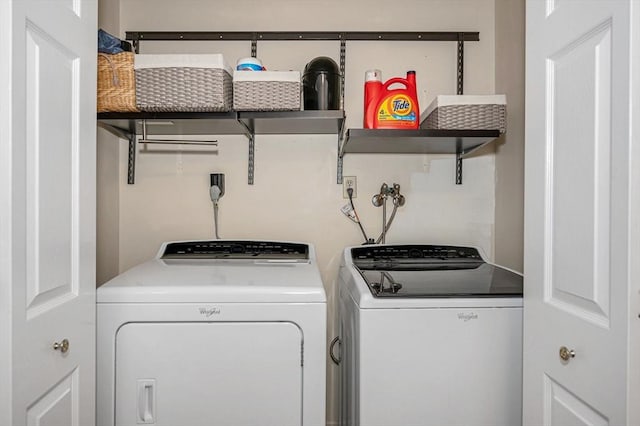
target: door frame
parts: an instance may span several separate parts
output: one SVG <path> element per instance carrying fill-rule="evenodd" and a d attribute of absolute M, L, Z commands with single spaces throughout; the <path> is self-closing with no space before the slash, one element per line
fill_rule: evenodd
<path fill-rule="evenodd" d="M 628 356 L 629 362 L 628 369 L 629 375 L 627 397 L 627 424 L 640 424 L 640 407 L 637 403 L 640 399 L 640 263 L 632 259 L 640 259 L 640 5 L 637 1 L 629 0 L 631 11 L 630 15 L 631 35 L 630 46 L 631 66 L 630 75 L 632 91 L 630 96 L 637 101 L 631 104 L 630 115 L 630 146 L 629 221 L 629 278 L 630 286 L 628 295 L 629 299 Z"/>
<path fill-rule="evenodd" d="M 12 1 L 0 1 L 0 51 L 3 57 L 10 59 L 0 61 L 0 79 L 3 83 L 0 87 L 0 340 L 5 344 L 5 349 L 0 351 L 0 424 L 12 424 L 12 353 L 11 349 L 13 341 L 12 330 L 12 270 L 11 205 L 11 156 L 12 124 L 11 113 L 12 93 L 11 89 L 12 47 Z"/>

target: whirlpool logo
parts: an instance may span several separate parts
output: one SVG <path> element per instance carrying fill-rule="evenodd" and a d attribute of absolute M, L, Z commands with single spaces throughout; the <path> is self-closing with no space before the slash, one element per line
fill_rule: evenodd
<path fill-rule="evenodd" d="M 473 312 L 462 312 L 457 314 L 458 319 L 463 321 L 466 322 L 470 321 L 471 320 L 477 320 L 479 315 Z"/>
<path fill-rule="evenodd" d="M 219 307 L 200 307 L 199 309 L 199 313 L 204 316 L 204 317 L 209 318 L 214 315 L 218 315 L 222 312 L 221 311 Z"/>

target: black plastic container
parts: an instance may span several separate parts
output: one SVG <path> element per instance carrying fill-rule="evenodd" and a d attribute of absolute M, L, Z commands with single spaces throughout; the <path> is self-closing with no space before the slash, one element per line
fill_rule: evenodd
<path fill-rule="evenodd" d="M 304 106 L 304 110 L 336 110 L 340 109 L 340 99 L 341 77 L 338 65 L 330 57 L 317 57 L 312 60 L 306 65 L 303 75 L 303 84 Z"/>

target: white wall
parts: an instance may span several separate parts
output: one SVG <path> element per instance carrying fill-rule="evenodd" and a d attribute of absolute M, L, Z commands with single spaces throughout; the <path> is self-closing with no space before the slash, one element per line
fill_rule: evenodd
<path fill-rule="evenodd" d="M 141 153 L 138 158 L 135 185 L 126 185 L 126 142 L 120 142 L 120 271 L 152 257 L 160 242 L 170 239 L 212 237 L 212 209 L 208 194 L 208 175 L 212 172 L 226 173 L 227 192 L 220 204 L 220 235 L 225 238 L 271 238 L 309 241 L 316 245 L 325 282 L 330 288 L 335 270 L 335 258 L 342 247 L 362 242 L 357 226 L 343 217 L 339 210 L 344 203 L 340 186 L 335 184 L 337 138 L 333 136 L 258 136 L 256 142 L 256 165 L 255 186 L 247 185 L 247 141 L 241 136 L 219 136 L 218 154 L 187 153 L 185 147 L 177 147 L 178 153 Z M 414 1 L 395 8 L 383 1 L 323 2 L 301 1 L 156 1 L 121 0 L 120 33 L 129 30 L 394 30 L 457 30 L 480 31 L 481 42 L 466 43 L 465 93 L 494 93 L 494 31 L 493 0 L 441 1 Z M 464 162 L 464 185 L 454 186 L 453 158 L 415 155 L 346 155 L 343 174 L 358 176 L 357 206 L 368 233 L 379 233 L 382 211 L 371 206 L 370 199 L 383 182 L 400 184 L 407 198 L 407 205 L 399 212 L 387 241 L 431 241 L 475 244 L 493 256 L 494 158 L 490 154 Z M 345 105 L 348 127 L 362 127 L 362 80 L 365 69 L 376 67 L 382 69 L 384 78 L 403 75 L 409 68 L 417 71 L 420 103 L 425 108 L 436 94 L 455 94 L 455 43 L 378 43 L 354 42 L 348 44 Z M 269 69 L 301 69 L 313 57 L 325 54 L 338 59 L 339 44 L 329 42 L 271 42 L 258 44 L 258 55 Z M 140 52 L 195 51 L 223 52 L 229 63 L 249 54 L 249 44 L 244 42 L 212 43 L 174 43 L 146 42 Z"/>
<path fill-rule="evenodd" d="M 507 95 L 508 104 L 507 125 L 508 132 L 496 142 L 496 190 L 495 237 L 495 262 L 519 271 L 523 271 L 524 184 L 524 81 L 525 53 L 524 49 L 525 27 L 525 0 L 495 0 L 496 19 L 496 76 L 496 91 Z"/>
<path fill-rule="evenodd" d="M 118 138 L 105 130 L 98 127 L 97 134 L 97 155 L 98 159 L 96 173 L 97 186 L 96 191 L 97 224 L 96 235 L 96 278 L 98 285 L 118 274 L 119 270 L 119 187 L 120 180 L 118 163 L 119 155 L 119 143 Z M 112 34 L 118 34 L 120 26 L 120 0 L 100 0 L 98 4 L 98 15 L 99 27 Z"/>
<path fill-rule="evenodd" d="M 256 136 L 255 185 L 247 185 L 247 140 L 241 136 L 214 136 L 220 141 L 217 153 L 192 153 L 185 147 L 174 147 L 174 152 L 141 152 L 137 159 L 135 185 L 126 185 L 127 143 L 120 140 L 118 219 L 118 268 L 108 267 L 110 277 L 153 256 L 162 241 L 182 239 L 204 239 L 213 237 L 213 214 L 208 192 L 209 172 L 225 172 L 227 192 L 220 202 L 220 237 L 309 241 L 316 246 L 319 264 L 327 292 L 331 298 L 342 248 L 363 242 L 358 227 L 343 216 L 339 208 L 346 203 L 336 179 L 337 136 L 331 135 L 287 135 L 283 136 Z M 125 31 L 158 30 L 259 31 L 479 31 L 481 41 L 465 43 L 465 94 L 494 94 L 495 80 L 494 0 L 418 0 L 399 3 L 377 0 L 286 1 L 226 0 L 210 1 L 120 0 L 120 37 Z M 369 202 L 383 182 L 400 184 L 407 201 L 399 211 L 386 242 L 454 243 L 479 246 L 490 258 L 494 256 L 495 159 L 491 149 L 464 162 L 464 185 L 454 185 L 454 157 L 430 155 L 346 155 L 343 174 L 358 176 L 358 198 L 354 201 L 368 234 L 378 236 L 383 212 Z M 381 68 L 384 80 L 416 69 L 420 104 L 425 108 L 437 94 L 456 94 L 456 45 L 452 42 L 349 42 L 347 46 L 345 107 L 348 127 L 362 128 L 363 76 L 366 69 Z M 328 55 L 338 62 L 339 44 L 331 42 L 259 42 L 258 55 L 269 69 L 301 69 L 315 56 Z M 249 42 L 143 42 L 140 53 L 165 52 L 222 52 L 230 64 L 250 53 Z M 329 338 L 334 336 L 331 305 Z M 114 162 L 109 158 L 99 158 L 99 162 Z M 107 207 L 98 213 L 106 215 Z"/>

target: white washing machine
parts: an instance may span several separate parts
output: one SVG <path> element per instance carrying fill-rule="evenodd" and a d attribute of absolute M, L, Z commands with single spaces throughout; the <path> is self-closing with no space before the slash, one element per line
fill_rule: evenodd
<path fill-rule="evenodd" d="M 210 241 L 164 243 L 156 258 L 133 268 L 101 286 L 97 293 L 97 425 L 102 426 L 137 426 L 144 424 L 163 426 L 192 426 L 209 425 L 246 426 L 325 425 L 326 298 L 312 245 L 283 242 L 215 240 Z"/>
<path fill-rule="evenodd" d="M 422 245 L 382 245 L 346 248 L 338 278 L 339 296 L 340 336 L 331 343 L 331 357 L 340 364 L 341 426 L 421 426 L 425 425 L 470 426 L 515 426 L 521 424 L 522 402 L 522 275 L 485 262 L 477 250 L 469 247 Z"/>

